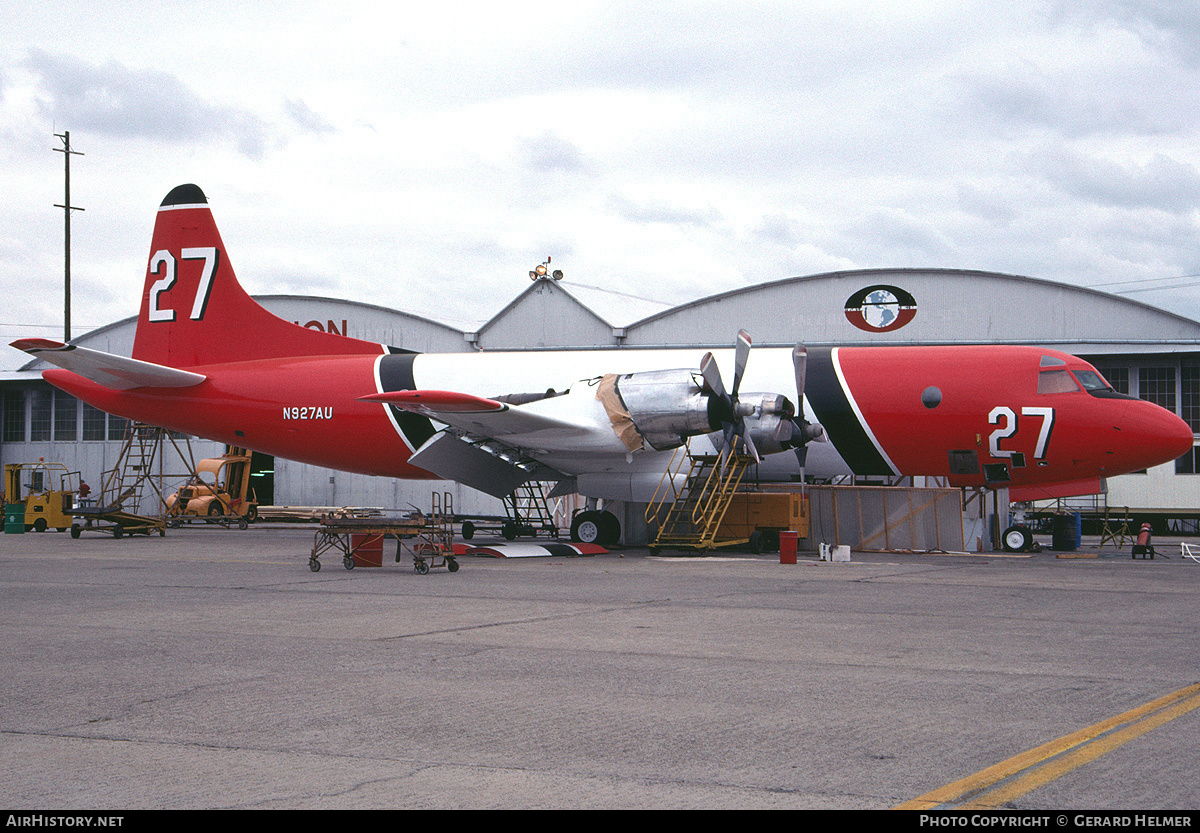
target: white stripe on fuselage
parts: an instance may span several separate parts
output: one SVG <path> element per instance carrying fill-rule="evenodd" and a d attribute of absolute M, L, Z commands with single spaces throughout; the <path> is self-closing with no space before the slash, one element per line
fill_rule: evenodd
<path fill-rule="evenodd" d="M 569 389 L 581 381 L 610 373 L 620 374 L 680 368 L 699 372 L 699 364 L 706 350 L 693 348 L 649 349 L 456 353 L 419 354 L 414 357 L 413 373 L 416 386 L 420 389 L 456 391 L 489 398 L 507 394 L 542 393 L 551 388 L 559 392 Z M 740 392 L 742 396 L 752 393 L 779 393 L 796 402 L 795 379 L 791 348 L 764 347 L 751 350 Z M 832 443 L 812 443 L 808 445 L 807 473 L 820 478 L 852 474 Z M 785 479 L 800 472 L 794 453 L 769 455 L 759 467 L 759 474 L 764 480 Z M 712 350 L 727 389 L 732 389 L 734 372 L 734 349 Z M 812 420 L 813 411 L 806 401 L 805 414 Z"/>
<path fill-rule="evenodd" d="M 895 476 L 900 474 L 899 470 L 892 461 L 875 436 L 870 426 L 864 416 L 844 376 L 840 363 L 840 348 L 832 348 L 831 353 L 831 360 L 840 385 L 847 400 L 856 418 L 859 422 L 867 436 Z"/>

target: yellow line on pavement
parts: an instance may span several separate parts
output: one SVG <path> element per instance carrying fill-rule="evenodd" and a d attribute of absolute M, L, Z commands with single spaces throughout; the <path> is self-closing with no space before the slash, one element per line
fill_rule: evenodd
<path fill-rule="evenodd" d="M 1120 746 L 1152 729 L 1200 706 L 1200 683 L 1196 683 L 1104 721 L 1022 753 L 965 778 L 898 805 L 894 809 L 932 809 L 988 788 L 1003 780 L 1085 744 L 1089 746 L 1023 777 L 1007 787 L 977 798 L 982 806 L 993 806 L 1024 794 Z M 1090 742 L 1126 724 L 1134 724 L 1095 743 Z"/>

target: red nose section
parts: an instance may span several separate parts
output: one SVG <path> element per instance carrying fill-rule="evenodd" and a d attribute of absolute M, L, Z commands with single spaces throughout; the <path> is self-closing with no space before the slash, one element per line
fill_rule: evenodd
<path fill-rule="evenodd" d="M 1189 452 L 1193 446 L 1195 438 L 1192 429 L 1181 419 L 1173 413 L 1153 403 L 1138 400 L 1131 402 L 1121 421 L 1116 427 L 1119 432 L 1119 447 L 1116 452 L 1121 462 L 1119 468 L 1126 471 L 1137 471 L 1170 462 Z"/>

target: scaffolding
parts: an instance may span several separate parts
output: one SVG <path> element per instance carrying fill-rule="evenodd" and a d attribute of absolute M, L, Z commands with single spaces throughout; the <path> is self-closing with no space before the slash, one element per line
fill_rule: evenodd
<path fill-rule="evenodd" d="M 160 536 L 165 535 L 166 523 L 164 481 L 187 476 L 196 469 L 189 438 L 185 436 L 179 437 L 166 429 L 142 423 L 129 422 L 123 444 L 114 468 L 103 473 L 101 489 L 92 506 L 78 507 L 71 513 L 84 522 L 72 524 L 71 535 L 77 539 L 83 529 L 110 532 L 116 539 L 131 533 L 148 534 L 157 531 Z M 180 473 L 166 471 L 166 449 L 168 442 L 187 471 Z M 147 501 L 152 501 L 152 510 L 144 508 Z"/>

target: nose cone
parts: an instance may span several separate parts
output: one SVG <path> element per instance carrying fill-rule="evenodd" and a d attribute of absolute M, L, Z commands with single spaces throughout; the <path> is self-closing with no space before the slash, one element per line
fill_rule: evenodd
<path fill-rule="evenodd" d="M 1129 406 L 1116 426 L 1119 431 L 1121 449 L 1118 453 L 1123 462 L 1125 471 L 1137 471 L 1170 462 L 1189 452 L 1194 444 L 1194 434 L 1189 425 L 1173 413 L 1155 404 L 1140 400 L 1129 401 Z"/>

